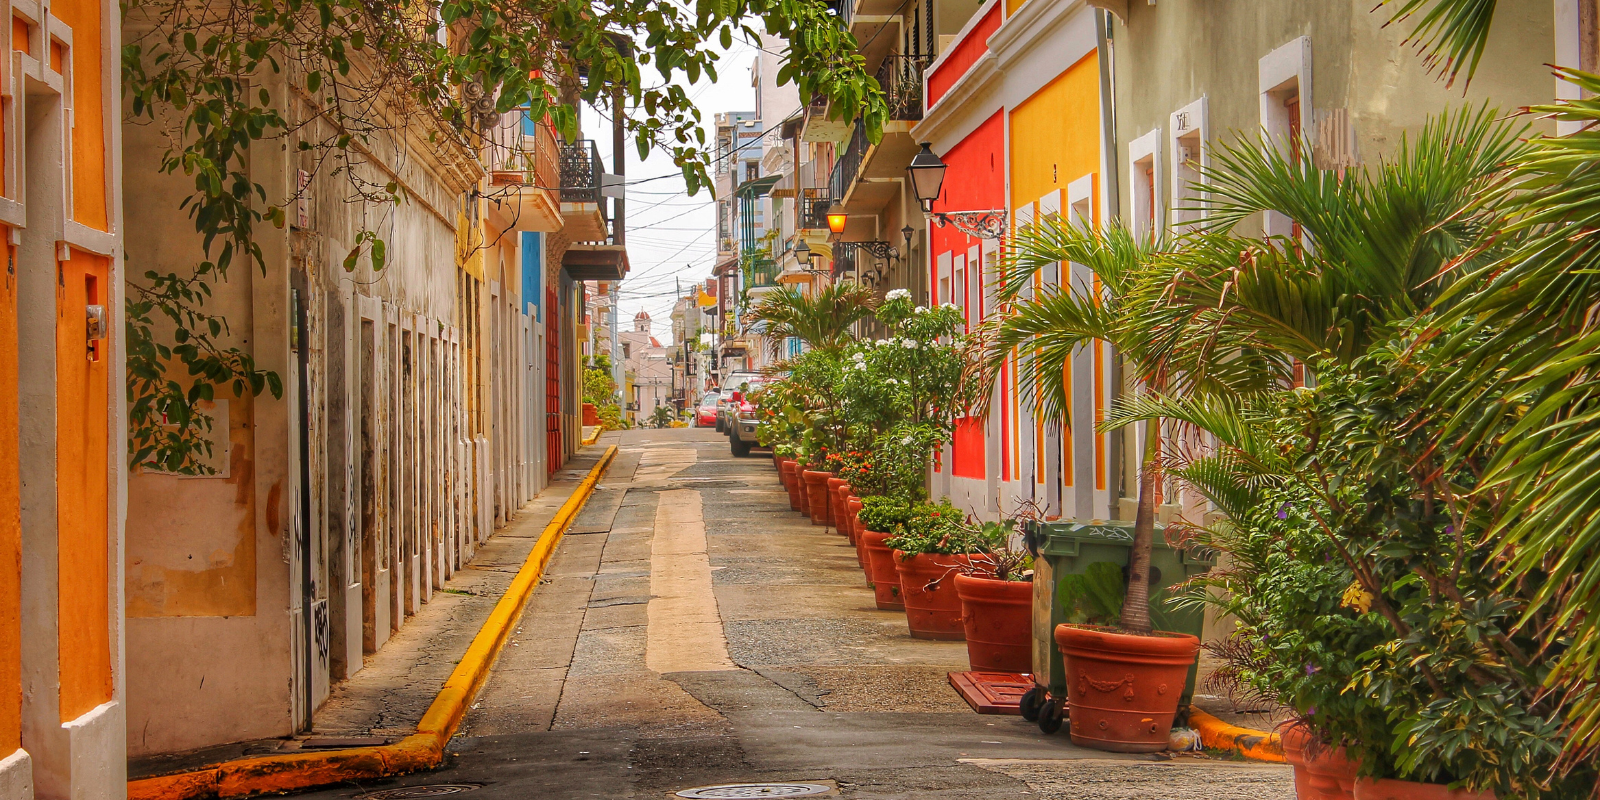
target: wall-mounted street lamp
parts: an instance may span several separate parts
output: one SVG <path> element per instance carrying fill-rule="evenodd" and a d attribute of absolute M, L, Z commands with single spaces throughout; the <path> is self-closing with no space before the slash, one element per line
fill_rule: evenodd
<path fill-rule="evenodd" d="M 833 202 L 827 210 L 825 215 L 828 227 L 831 233 L 836 234 L 840 234 L 843 232 L 848 220 L 848 215 L 843 207 L 837 202 Z"/>
<path fill-rule="evenodd" d="M 948 166 L 932 151 L 929 143 L 924 142 L 908 166 L 907 171 L 915 194 L 923 211 L 939 226 L 952 225 L 967 235 L 983 239 L 1001 239 L 1006 227 L 1006 213 L 1004 209 L 993 210 L 950 212 L 933 212 L 933 203 L 940 195 Z"/>

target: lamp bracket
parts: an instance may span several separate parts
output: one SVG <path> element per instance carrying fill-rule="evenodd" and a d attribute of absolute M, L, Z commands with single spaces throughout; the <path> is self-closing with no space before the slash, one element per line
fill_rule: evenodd
<path fill-rule="evenodd" d="M 835 242 L 831 245 L 836 249 L 841 248 L 867 252 L 879 259 L 888 260 L 894 260 L 900 257 L 899 251 L 888 242 L 879 240 L 866 241 Z"/>
<path fill-rule="evenodd" d="M 1005 232 L 1007 215 L 1005 210 L 992 210 L 952 212 L 935 212 L 931 214 L 934 222 L 941 227 L 951 225 L 967 235 L 982 239 L 1001 239 Z"/>

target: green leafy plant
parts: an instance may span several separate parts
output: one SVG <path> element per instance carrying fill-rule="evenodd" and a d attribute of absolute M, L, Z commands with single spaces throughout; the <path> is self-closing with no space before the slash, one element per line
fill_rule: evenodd
<path fill-rule="evenodd" d="M 576 139 L 577 103 L 606 104 L 631 134 L 641 158 L 656 148 L 673 157 L 692 195 L 709 184 L 710 158 L 698 108 L 681 83 L 716 78 L 717 55 L 738 37 L 757 37 L 756 25 L 787 42 L 776 79 L 797 85 L 803 98 L 825 97 L 835 118 L 858 120 L 876 142 L 888 112 L 881 87 L 866 72 L 854 38 L 822 0 L 750 0 L 690 6 L 573 2 L 522 4 L 480 0 L 449 0 L 430 6 L 348 0 L 126 0 L 120 9 L 127 33 L 121 56 L 121 84 L 130 122 L 152 126 L 168 138 L 159 170 L 192 178 L 194 189 L 177 207 L 189 214 L 203 249 L 193 269 L 144 273 L 127 285 L 128 379 L 131 463 L 193 474 L 207 471 L 194 456 L 204 450 L 209 421 L 198 405 L 229 389 L 238 396 L 281 393 L 279 376 L 257 369 L 246 352 L 226 345 L 227 320 L 203 306 L 234 264 L 267 268 L 255 231 L 263 224 L 284 228 L 291 202 L 254 179 L 248 164 L 253 147 L 286 148 L 317 174 L 339 178 L 346 202 L 380 207 L 407 201 L 399 183 L 368 178 L 367 155 L 415 129 L 437 146 L 478 153 L 502 114 L 516 111 Z M 345 270 L 385 268 L 387 244 L 374 228 L 362 226 L 341 262 Z"/>
<path fill-rule="evenodd" d="M 858 518 L 866 530 L 882 533 L 897 534 L 912 516 L 912 503 L 892 496 L 867 496 L 862 498 L 863 509 L 858 513 Z"/>

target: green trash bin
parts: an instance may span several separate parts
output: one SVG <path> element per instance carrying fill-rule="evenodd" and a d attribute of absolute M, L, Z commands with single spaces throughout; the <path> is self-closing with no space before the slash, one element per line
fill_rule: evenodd
<path fill-rule="evenodd" d="M 1133 538 L 1133 523 L 1120 521 L 1030 523 L 1025 534 L 1034 553 L 1033 658 L 1035 701 L 1045 706 L 1039 718 L 1041 728 L 1051 733 L 1059 727 L 1067 689 L 1062 656 L 1053 635 L 1056 627 L 1067 622 L 1116 622 L 1092 617 L 1108 611 L 1106 597 L 1115 593 L 1114 601 L 1120 609 L 1120 591 L 1125 591 L 1126 571 Z M 1174 609 L 1165 602 L 1174 586 L 1208 570 L 1215 564 L 1215 555 L 1195 549 L 1175 548 L 1167 541 L 1162 524 L 1156 524 L 1151 562 L 1151 616 L 1155 629 L 1202 635 L 1204 612 L 1196 608 Z M 1181 707 L 1187 705 L 1195 687 L 1197 665 L 1190 668 Z"/>

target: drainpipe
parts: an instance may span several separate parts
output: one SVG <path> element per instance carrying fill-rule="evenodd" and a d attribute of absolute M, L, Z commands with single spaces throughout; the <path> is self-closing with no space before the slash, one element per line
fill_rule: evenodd
<path fill-rule="evenodd" d="M 624 183 L 625 167 L 624 159 L 625 135 L 623 120 L 623 94 L 619 89 L 613 92 L 612 116 L 613 128 L 613 169 L 620 183 Z M 613 381 L 620 393 L 624 384 L 618 317 L 620 310 L 619 281 L 612 282 L 611 301 L 612 307 L 610 325 L 612 345 Z M 626 222 L 625 217 L 625 197 L 614 197 L 613 242 L 617 245 L 625 245 Z M 619 413 L 626 404 L 625 396 L 619 402 Z M 621 189 L 625 195 L 625 185 Z"/>
<path fill-rule="evenodd" d="M 299 415 L 298 437 L 299 457 L 298 471 L 299 491 L 298 518 L 300 533 L 301 562 L 300 566 L 304 661 L 303 701 L 305 710 L 303 731 L 310 732 L 313 728 L 315 649 L 313 605 L 315 601 L 312 579 L 312 531 L 310 505 L 311 489 L 309 458 L 309 436 L 310 418 L 308 370 L 309 348 L 306 301 L 306 294 L 296 288 L 291 290 L 295 349 L 297 353 L 297 403 Z M 306 283 L 302 277 L 297 283 Z"/>
<path fill-rule="evenodd" d="M 1107 155 L 1105 173 L 1106 200 L 1109 221 L 1120 220 L 1119 161 L 1117 144 L 1116 121 L 1114 44 L 1112 34 L 1112 15 L 1110 11 L 1095 10 L 1097 45 L 1097 58 L 1099 66 L 1102 145 Z M 1112 482 L 1116 489 L 1111 512 L 1113 518 L 1120 518 L 1120 500 L 1126 496 L 1126 480 L 1128 469 L 1125 436 L 1125 430 L 1119 428 L 1109 434 L 1114 475 Z M 1121 396 L 1125 378 L 1122 357 L 1113 350 L 1112 367 L 1112 384 L 1113 400 Z"/>

